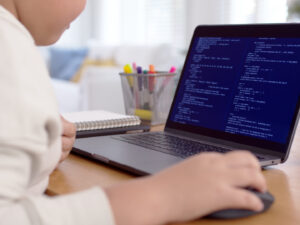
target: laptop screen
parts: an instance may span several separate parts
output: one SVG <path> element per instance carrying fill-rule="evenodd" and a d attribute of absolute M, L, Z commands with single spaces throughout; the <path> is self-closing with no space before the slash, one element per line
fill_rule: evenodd
<path fill-rule="evenodd" d="M 256 141 L 256 145 L 260 147 L 268 147 L 282 152 L 289 139 L 291 128 L 298 110 L 298 104 L 300 89 L 300 38 L 270 37 L 194 37 L 181 77 L 169 117 L 168 123 L 178 124 L 202 134 L 244 143 Z"/>

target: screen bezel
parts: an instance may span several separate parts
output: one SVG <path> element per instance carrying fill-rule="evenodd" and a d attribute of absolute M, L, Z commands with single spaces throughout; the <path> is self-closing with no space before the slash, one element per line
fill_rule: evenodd
<path fill-rule="evenodd" d="M 300 38 L 300 24 L 250 24 L 246 25 L 202 25 L 197 27 L 194 32 L 185 61 L 178 84 L 180 84 L 182 79 L 182 75 L 186 68 L 187 61 L 190 56 L 195 39 L 201 37 L 230 37 L 234 38 L 247 37 L 272 38 Z M 186 124 L 177 123 L 170 120 L 171 115 L 179 89 L 179 85 L 178 85 L 175 93 L 166 124 L 166 129 L 175 129 L 200 135 L 237 143 L 245 145 L 254 146 L 273 151 L 280 154 L 286 155 L 289 149 L 291 141 L 294 133 L 298 115 L 299 113 L 300 99 L 298 96 L 298 99 L 288 135 L 286 143 L 284 144 L 260 139 L 241 135 L 228 133 L 221 131 L 206 128 L 202 127 L 198 127 Z"/>

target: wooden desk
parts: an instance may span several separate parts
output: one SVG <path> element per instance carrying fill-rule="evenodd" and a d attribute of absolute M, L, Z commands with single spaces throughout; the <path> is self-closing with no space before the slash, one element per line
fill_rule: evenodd
<path fill-rule="evenodd" d="M 290 157 L 286 163 L 268 168 L 269 169 L 263 171 L 268 184 L 269 190 L 275 197 L 275 202 L 268 212 L 248 218 L 224 221 L 225 220 L 213 220 L 203 219 L 185 224 L 194 225 L 246 225 L 300 225 L 300 132 L 300 126 L 299 126 L 291 151 Z M 119 170 L 111 168 L 103 164 L 96 163 L 72 154 L 71 153 L 70 157 L 55 170 L 51 176 L 47 193 L 50 195 L 56 195 L 70 193 L 82 190 L 97 185 L 104 187 L 134 178 L 133 176 Z M 156 129 L 161 129 L 160 127 Z"/>

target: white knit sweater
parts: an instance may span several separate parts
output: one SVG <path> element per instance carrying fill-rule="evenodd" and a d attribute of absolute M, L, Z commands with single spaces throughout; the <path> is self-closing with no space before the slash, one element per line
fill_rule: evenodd
<path fill-rule="evenodd" d="M 0 224 L 9 225 L 45 224 L 62 225 L 71 225 L 114 224 L 113 217 L 108 200 L 104 192 L 99 187 L 66 196 L 50 197 L 43 195 L 48 183 L 49 176 L 58 162 L 61 152 L 61 126 L 56 102 L 46 67 L 38 51 L 30 34 L 22 24 L 7 10 L 0 6 Z"/>

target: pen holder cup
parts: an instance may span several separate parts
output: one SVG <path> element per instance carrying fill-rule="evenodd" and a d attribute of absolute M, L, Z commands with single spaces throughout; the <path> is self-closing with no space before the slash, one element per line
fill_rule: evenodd
<path fill-rule="evenodd" d="M 142 121 L 150 122 L 151 125 L 160 124 L 165 123 L 168 116 L 171 104 L 173 99 L 175 87 L 174 78 L 177 73 L 158 72 L 154 74 L 120 73 L 122 86 L 125 109 L 126 114 L 131 115 L 136 115 L 140 117 Z"/>

